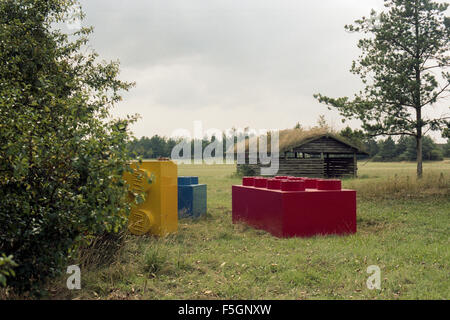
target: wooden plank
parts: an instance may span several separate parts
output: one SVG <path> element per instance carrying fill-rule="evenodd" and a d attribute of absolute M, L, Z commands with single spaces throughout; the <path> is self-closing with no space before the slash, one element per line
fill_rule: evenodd
<path fill-rule="evenodd" d="M 293 151 L 296 152 L 317 153 L 319 154 L 323 152 L 332 153 L 345 153 L 352 154 L 358 150 L 352 147 L 334 139 L 331 137 L 322 137 L 312 141 L 298 147 L 293 148 Z"/>
<path fill-rule="evenodd" d="M 327 156 L 325 159 L 317 158 L 289 158 L 287 159 L 279 158 L 279 170 L 278 175 L 306 176 L 311 177 L 334 177 L 355 176 L 355 172 L 357 172 L 357 166 L 354 157 L 350 158 L 335 158 Z M 270 165 L 263 165 L 259 164 L 247 164 L 247 166 L 253 169 L 258 174 L 260 174 L 260 167 L 270 167 Z M 238 165 L 239 169 L 242 165 Z"/>

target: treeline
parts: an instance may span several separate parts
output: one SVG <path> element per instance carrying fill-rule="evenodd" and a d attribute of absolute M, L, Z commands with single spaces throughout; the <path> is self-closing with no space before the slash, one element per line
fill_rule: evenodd
<path fill-rule="evenodd" d="M 367 138 L 363 131 L 359 130 L 354 130 L 348 127 L 337 133 L 354 143 L 363 146 L 369 154 L 373 161 L 416 161 L 416 141 L 414 137 L 408 136 L 404 136 L 396 140 L 390 137 L 383 139 L 376 140 L 372 138 Z M 171 157 L 172 149 L 181 141 L 175 139 L 163 137 L 163 136 L 156 135 L 151 137 L 144 137 L 136 139 L 129 143 L 129 148 L 130 155 L 134 158 L 140 157 L 144 159 L 149 159 L 163 157 Z M 437 145 L 430 137 L 426 136 L 423 140 L 423 159 L 427 161 L 439 161 L 446 157 L 450 157 L 450 138 L 446 144 Z M 212 139 L 205 138 L 201 141 L 203 149 L 215 140 L 214 136 Z M 224 155 L 228 144 L 224 142 Z M 194 154 L 194 145 L 192 142 L 192 154 Z"/>
<path fill-rule="evenodd" d="M 139 139 L 135 139 L 129 143 L 129 152 L 131 157 L 135 158 L 139 157 L 143 159 L 154 159 L 162 157 L 171 157 L 172 150 L 177 144 L 181 142 L 181 139 L 168 138 L 163 136 L 156 135 L 151 137 L 142 137 Z M 243 139 L 245 135 L 242 133 L 235 133 L 235 136 L 230 138 L 223 134 L 223 155 L 225 156 L 227 149 L 228 148 L 239 139 Z M 200 139 L 191 141 L 191 155 L 194 155 L 194 146 L 195 142 L 200 142 L 204 151 L 207 146 L 216 140 L 215 135 L 211 138 L 204 137 L 201 141 Z M 215 151 L 213 151 L 211 156 L 215 156 Z"/>
<path fill-rule="evenodd" d="M 179 143 L 173 139 L 156 135 L 150 138 L 146 137 L 139 138 L 134 140 L 129 144 L 129 148 L 130 155 L 134 158 L 140 157 L 144 159 L 148 159 L 164 157 L 170 157 L 172 149 Z"/>
<path fill-rule="evenodd" d="M 345 137 L 353 142 L 364 146 L 370 157 L 375 161 L 416 161 L 417 156 L 416 149 L 416 139 L 411 136 L 402 136 L 396 141 L 391 137 L 384 139 L 376 140 L 372 138 L 367 138 L 363 131 L 359 130 L 353 130 L 348 127 L 340 131 L 340 135 Z M 450 139 L 448 139 L 447 143 L 439 145 L 434 142 L 432 138 L 425 136 L 422 141 L 423 147 L 422 153 L 424 161 L 438 161 L 443 160 L 444 157 L 450 157 Z"/>

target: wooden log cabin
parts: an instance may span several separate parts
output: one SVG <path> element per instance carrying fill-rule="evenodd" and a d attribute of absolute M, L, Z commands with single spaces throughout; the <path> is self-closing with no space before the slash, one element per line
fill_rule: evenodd
<path fill-rule="evenodd" d="M 335 134 L 330 133 L 308 134 L 296 134 L 295 129 L 280 131 L 279 170 L 277 175 L 302 176 L 308 177 L 327 178 L 357 177 L 357 155 L 369 155 L 362 148 L 347 141 L 343 138 Z M 256 164 L 250 164 L 248 158 L 248 147 L 246 153 L 246 164 L 238 164 L 238 171 L 242 169 L 246 165 L 246 172 L 251 171 L 256 175 L 260 175 L 262 165 L 258 159 Z"/>

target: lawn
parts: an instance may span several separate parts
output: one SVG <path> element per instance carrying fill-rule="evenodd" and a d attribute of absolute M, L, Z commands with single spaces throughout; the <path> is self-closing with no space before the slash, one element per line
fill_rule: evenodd
<path fill-rule="evenodd" d="M 344 186 L 358 190 L 358 231 L 356 235 L 285 239 L 278 239 L 264 232 L 231 223 L 231 185 L 241 183 L 233 174 L 235 167 L 224 165 L 205 166 L 179 165 L 179 175 L 199 175 L 200 182 L 208 184 L 208 216 L 197 221 L 181 220 L 178 233 L 162 239 L 147 236 L 139 237 L 124 235 L 117 250 L 107 256 L 99 257 L 96 263 L 82 267 L 82 290 L 70 291 L 65 287 L 66 275 L 48 284 L 50 298 L 67 299 L 450 299 L 449 237 L 450 231 L 450 160 L 424 164 L 425 178 L 418 184 L 415 179 L 415 163 L 359 163 L 359 179 L 344 180 Z M 369 290 L 366 285 L 369 265 L 378 265 L 381 270 L 381 290 Z"/>

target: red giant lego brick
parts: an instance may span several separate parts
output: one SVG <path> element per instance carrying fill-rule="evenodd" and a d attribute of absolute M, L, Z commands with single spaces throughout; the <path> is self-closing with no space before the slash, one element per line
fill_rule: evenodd
<path fill-rule="evenodd" d="M 356 218 L 356 191 L 341 189 L 341 180 L 333 180 L 286 177 L 277 177 L 271 179 L 256 177 L 244 177 L 242 186 L 232 186 L 232 215 L 233 223 L 242 222 L 259 229 L 263 229 L 278 237 L 307 237 L 316 235 L 337 234 L 341 235 L 355 233 L 357 229 Z"/>

